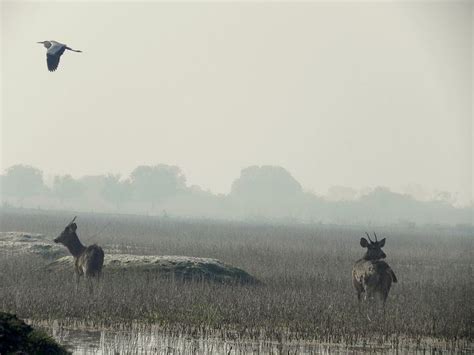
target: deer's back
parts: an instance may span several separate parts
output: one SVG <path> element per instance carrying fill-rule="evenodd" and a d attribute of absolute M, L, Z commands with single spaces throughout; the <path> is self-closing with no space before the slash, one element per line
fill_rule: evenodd
<path fill-rule="evenodd" d="M 354 286 L 357 288 L 359 287 L 364 289 L 371 288 L 376 288 L 385 287 L 388 286 L 389 288 L 392 281 L 396 282 L 395 276 L 389 265 L 385 261 L 381 260 L 368 260 L 360 259 L 354 264 L 352 274 Z"/>

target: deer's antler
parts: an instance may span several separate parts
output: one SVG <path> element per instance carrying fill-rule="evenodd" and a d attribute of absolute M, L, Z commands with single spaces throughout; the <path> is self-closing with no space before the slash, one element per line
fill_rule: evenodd
<path fill-rule="evenodd" d="M 369 241 L 372 243 L 373 243 L 373 242 L 370 237 L 368 233 L 369 232 L 365 232 L 367 236 Z"/>

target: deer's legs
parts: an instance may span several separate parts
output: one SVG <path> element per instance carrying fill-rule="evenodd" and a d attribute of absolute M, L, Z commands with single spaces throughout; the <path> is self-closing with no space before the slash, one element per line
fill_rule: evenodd
<path fill-rule="evenodd" d="M 371 315 L 374 315 L 374 306 L 376 307 L 376 298 L 374 294 L 374 290 L 370 288 L 369 287 L 366 291 L 365 300 L 366 298 L 366 315 L 368 320 L 372 322 Z M 376 312 L 376 308 L 375 309 Z"/>
<path fill-rule="evenodd" d="M 89 276 L 85 276 L 88 289 L 90 295 L 91 294 L 93 293 L 93 281 L 91 277 Z"/>
<path fill-rule="evenodd" d="M 385 321 L 386 315 L 386 303 L 388 295 L 388 292 L 384 293 L 383 292 L 382 299 L 383 314 L 383 318 Z"/>
<path fill-rule="evenodd" d="M 96 274 L 95 281 L 95 286 L 97 287 L 95 287 L 98 293 L 99 295 L 101 291 L 100 289 L 101 283 L 101 281 L 100 283 L 101 279 L 101 274 L 100 272 Z"/>
<path fill-rule="evenodd" d="M 361 303 L 361 293 L 358 289 L 357 293 L 358 303 L 358 310 L 359 314 L 362 314 Z"/>
<path fill-rule="evenodd" d="M 78 291 L 80 280 L 80 276 L 76 271 L 74 274 L 75 286 L 76 293 Z"/>

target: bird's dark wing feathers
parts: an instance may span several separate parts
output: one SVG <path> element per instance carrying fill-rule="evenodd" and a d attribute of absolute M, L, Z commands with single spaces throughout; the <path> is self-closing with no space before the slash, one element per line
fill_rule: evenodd
<path fill-rule="evenodd" d="M 51 72 L 55 71 L 57 68 L 59 64 L 60 59 L 60 55 L 55 55 L 47 54 L 47 62 L 48 70 Z"/>

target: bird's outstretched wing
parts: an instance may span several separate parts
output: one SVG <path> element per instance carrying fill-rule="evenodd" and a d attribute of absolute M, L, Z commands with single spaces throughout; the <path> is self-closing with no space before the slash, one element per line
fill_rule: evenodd
<path fill-rule="evenodd" d="M 55 71 L 57 68 L 59 64 L 60 59 L 60 55 L 55 55 L 47 53 L 47 62 L 48 70 L 51 72 Z"/>
<path fill-rule="evenodd" d="M 61 55 L 63 54 L 66 49 L 66 45 L 55 41 L 49 41 L 52 45 L 48 48 L 47 53 L 47 58 L 48 70 L 52 72 L 56 70 L 58 66 L 60 59 Z"/>

